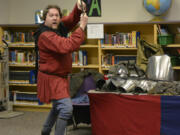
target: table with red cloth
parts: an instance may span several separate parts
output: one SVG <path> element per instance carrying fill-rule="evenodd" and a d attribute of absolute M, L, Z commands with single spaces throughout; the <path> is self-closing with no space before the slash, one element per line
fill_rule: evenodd
<path fill-rule="evenodd" d="M 121 94 L 109 92 L 99 92 L 90 90 L 88 94 L 90 101 L 90 109 L 91 119 L 92 131 L 92 135 L 180 135 L 180 96 L 176 96 L 154 95 L 133 95 Z"/>

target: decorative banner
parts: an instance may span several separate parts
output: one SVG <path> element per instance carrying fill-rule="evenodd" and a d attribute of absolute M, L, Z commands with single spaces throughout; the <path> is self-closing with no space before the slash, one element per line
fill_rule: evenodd
<path fill-rule="evenodd" d="M 82 0 L 86 3 L 87 9 L 87 15 L 90 17 L 100 17 L 101 15 L 101 0 Z"/>

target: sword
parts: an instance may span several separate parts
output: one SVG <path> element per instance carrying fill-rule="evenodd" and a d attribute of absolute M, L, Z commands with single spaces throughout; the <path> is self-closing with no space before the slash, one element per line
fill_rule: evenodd
<path fill-rule="evenodd" d="M 80 0 L 80 4 L 83 14 L 85 14 L 85 9 L 83 5 L 82 0 Z"/>

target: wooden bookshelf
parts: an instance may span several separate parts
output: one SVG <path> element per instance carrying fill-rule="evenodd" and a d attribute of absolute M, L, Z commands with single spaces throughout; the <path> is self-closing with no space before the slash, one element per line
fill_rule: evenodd
<path fill-rule="evenodd" d="M 103 72 L 104 71 L 108 71 L 110 67 L 111 66 L 105 66 L 107 67 L 102 67 Z"/>
<path fill-rule="evenodd" d="M 137 56 L 137 54 L 138 48 L 132 48 L 122 47 L 122 45 L 102 44 L 100 39 L 86 39 L 84 44 L 80 46 L 80 50 L 84 50 L 88 52 L 88 56 L 87 60 L 89 64 L 80 66 L 78 65 L 73 65 L 73 69 L 76 71 L 80 71 L 82 69 L 94 69 L 99 71 L 99 72 L 104 74 L 107 73 L 111 65 L 109 66 L 104 66 L 104 63 L 102 63 L 102 57 L 109 53 L 113 53 L 114 55 L 125 56 Z M 177 27 L 180 27 L 180 22 L 130 22 L 126 23 L 126 22 L 115 23 L 111 22 L 113 23 L 103 23 L 104 25 L 104 33 L 111 34 L 115 34 L 116 32 L 125 33 L 130 33 L 134 31 L 140 32 L 140 37 L 149 43 L 156 44 L 158 43 L 158 39 L 157 24 L 163 25 L 167 25 L 170 29 L 173 34 L 177 34 Z M 38 105 L 38 103 L 34 104 L 28 103 L 25 104 L 21 103 L 23 104 L 19 103 L 14 104 L 14 109 L 24 111 L 24 110 L 29 111 L 46 111 L 50 109 L 52 105 Z M 35 30 L 37 27 L 37 25 L 23 25 L 19 24 L 21 25 L 4 25 L 0 26 L 0 37 L 2 37 L 4 30 L 20 31 L 29 30 Z M 9 49 L 18 49 L 27 50 L 34 49 L 35 46 L 33 42 L 24 43 L 24 42 L 18 42 L 13 43 L 9 43 Z M 17 70 L 21 69 L 26 68 L 26 70 L 33 69 L 35 68 L 35 65 L 26 63 L 16 64 L 9 63 L 10 70 L 11 69 L 13 69 Z M 12 88 L 17 87 L 24 87 L 28 89 L 32 88 L 31 87 L 35 88 L 37 84 L 9 84 L 10 88 L 11 86 L 13 91 L 14 89 Z M 162 47 L 168 49 L 173 49 L 180 48 L 180 41 L 177 36 L 175 39 L 176 39 L 174 43 L 166 46 Z M 174 66 L 173 69 L 176 70 L 180 70 L 180 66 Z M 129 45 L 124 45 L 127 46 L 131 46 Z M 0 42 L 1 44 L 1 39 Z M 28 90 L 23 90 L 26 91 Z"/>
<path fill-rule="evenodd" d="M 27 111 L 42 112 L 50 112 L 48 111 L 52 108 L 52 104 L 48 104 L 38 105 L 38 103 L 36 102 L 28 102 L 20 101 L 22 102 L 18 101 L 14 103 L 13 106 L 13 110 L 18 111 Z"/>
<path fill-rule="evenodd" d="M 86 45 L 82 45 L 81 44 L 80 49 L 85 48 L 98 48 L 98 45 L 92 45 L 88 44 Z"/>
<path fill-rule="evenodd" d="M 180 46 L 180 44 L 170 44 L 163 47 L 172 48 L 179 48 Z"/>
<path fill-rule="evenodd" d="M 180 66 L 174 66 L 173 69 L 176 70 L 180 70 Z"/>
<path fill-rule="evenodd" d="M 100 48 L 103 50 L 116 50 L 129 51 L 137 51 L 137 48 L 127 48 L 123 47 L 109 46 L 104 46 Z"/>
<path fill-rule="evenodd" d="M 9 63 L 9 66 L 12 67 L 24 67 L 35 68 L 35 65 L 31 64 L 25 64 L 27 63 L 21 64 L 23 63 L 19 64 L 15 64 Z"/>
<path fill-rule="evenodd" d="M 18 83 L 20 84 L 16 83 L 17 84 L 10 83 L 9 86 L 21 86 L 25 87 L 23 86 L 28 87 L 36 87 L 38 85 L 36 84 L 26 84 Z"/>
<path fill-rule="evenodd" d="M 7 47 L 12 48 L 34 48 L 36 46 L 34 45 L 10 45 Z"/>
<path fill-rule="evenodd" d="M 93 68 L 98 69 L 99 67 L 99 65 L 88 64 L 90 65 L 85 65 L 81 66 L 77 65 L 73 65 L 73 68 L 85 68 L 86 69 L 90 68 L 95 69 Z"/>

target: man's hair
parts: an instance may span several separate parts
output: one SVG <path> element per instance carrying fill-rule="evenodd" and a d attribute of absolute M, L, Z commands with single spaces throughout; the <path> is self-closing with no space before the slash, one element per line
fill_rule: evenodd
<path fill-rule="evenodd" d="M 54 8 L 58 10 L 60 17 L 61 19 L 62 17 L 62 13 L 60 7 L 56 5 L 48 5 L 43 11 L 43 15 L 42 19 L 45 20 L 48 12 L 50 11 L 48 10 Z"/>

